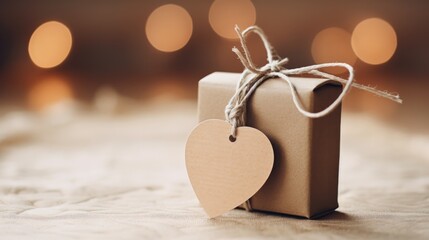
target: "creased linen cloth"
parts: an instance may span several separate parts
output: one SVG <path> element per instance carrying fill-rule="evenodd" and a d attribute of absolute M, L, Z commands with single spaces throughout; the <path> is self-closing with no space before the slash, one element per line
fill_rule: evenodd
<path fill-rule="evenodd" d="M 279 215 L 235 210 L 215 219 L 208 219 L 200 207 L 187 178 L 184 162 L 184 145 L 188 134 L 196 122 L 196 106 L 191 102 L 166 105 L 147 105 L 120 113 L 106 113 L 68 106 L 59 111 L 43 115 L 26 112 L 11 112 L 0 115 L 0 239 L 147 239 L 160 238 L 189 239 L 229 239 L 270 238 L 311 239 L 429 239 L 429 136 L 403 132 L 364 115 L 345 113 L 342 122 L 342 140 L 341 144 L 339 208 L 336 212 L 319 220 L 307 220 Z"/>

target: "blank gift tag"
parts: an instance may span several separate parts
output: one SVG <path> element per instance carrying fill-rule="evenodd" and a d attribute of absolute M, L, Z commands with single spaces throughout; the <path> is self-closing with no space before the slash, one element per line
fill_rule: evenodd
<path fill-rule="evenodd" d="M 235 140 L 230 138 L 231 125 L 225 121 L 212 119 L 201 122 L 192 132 L 187 140 L 185 156 L 188 175 L 194 190 L 202 206 L 210 218 L 218 216 L 230 210 L 235 208 L 250 198 L 261 188 L 268 178 L 273 167 L 274 157 L 273 149 L 269 140 L 262 132 L 254 128 L 248 127 L 241 127 L 237 128 L 237 135 Z"/>

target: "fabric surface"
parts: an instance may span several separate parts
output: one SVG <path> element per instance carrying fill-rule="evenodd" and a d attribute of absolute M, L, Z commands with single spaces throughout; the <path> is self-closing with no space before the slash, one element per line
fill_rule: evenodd
<path fill-rule="evenodd" d="M 364 116 L 344 113 L 342 128 L 339 202 L 340 206 L 336 212 L 318 220 L 308 220 L 283 215 L 233 210 L 216 219 L 208 219 L 200 207 L 187 178 L 184 162 L 184 147 L 187 135 L 196 123 L 196 105 L 183 103 L 170 106 L 146 106 L 118 113 L 105 113 L 90 111 L 80 107 L 62 107 L 52 112 L 42 115 L 19 112 L 3 114 L 0 119 L 0 239 L 219 239 L 279 238 L 306 239 L 429 239 L 429 137 L 400 131 Z"/>

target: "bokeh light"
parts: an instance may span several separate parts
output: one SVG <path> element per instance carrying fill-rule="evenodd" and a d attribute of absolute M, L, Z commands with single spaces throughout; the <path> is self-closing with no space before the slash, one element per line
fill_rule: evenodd
<path fill-rule="evenodd" d="M 64 101 L 69 100 L 73 98 L 73 93 L 72 89 L 68 83 L 62 78 L 58 76 L 51 76 L 47 78 L 42 79 L 35 84 L 30 90 L 27 97 L 29 107 L 36 110 L 42 110 L 57 103 Z"/>
<path fill-rule="evenodd" d="M 147 20 L 145 32 L 149 42 L 155 49 L 165 52 L 174 52 L 184 47 L 189 41 L 193 31 L 193 25 L 191 16 L 185 9 L 177 5 L 172 4 L 168 4 L 157 8 L 150 15 Z"/>
<path fill-rule="evenodd" d="M 393 55 L 396 49 L 397 45 L 397 37 L 395 31 L 391 25 L 387 22 L 381 19 L 377 18 L 371 18 L 363 21 L 358 24 L 355 28 L 352 35 L 352 39 L 351 43 L 354 51 L 359 58 L 361 60 L 369 64 L 375 65 L 384 63 L 388 61 Z"/>
<path fill-rule="evenodd" d="M 234 30 L 235 25 L 237 25 L 243 29 L 254 24 L 256 20 L 256 11 L 253 3 L 249 0 L 215 0 L 212 4 L 209 11 L 209 22 L 214 31 L 219 35 L 225 38 L 232 39 L 238 38 L 236 33 Z"/>
<path fill-rule="evenodd" d="M 323 30 L 318 33 L 315 37 L 313 41 L 311 50 L 313 58 L 316 63 L 343 62 L 353 65 L 356 61 L 356 57 L 352 49 L 350 42 L 351 38 L 351 34 L 345 30 L 341 28 L 336 27 L 332 27 Z M 347 70 L 343 68 L 336 68 L 328 68 L 323 70 L 332 73 L 341 73 L 347 71 Z"/>
<path fill-rule="evenodd" d="M 70 30 L 63 24 L 59 22 L 55 21 L 51 21 L 43 24 L 36 29 L 33 33 L 30 39 L 29 43 L 28 50 L 30 57 L 34 64 L 42 68 L 51 68 L 56 66 L 62 63 L 67 57 L 70 52 L 72 45 L 72 36 Z"/>

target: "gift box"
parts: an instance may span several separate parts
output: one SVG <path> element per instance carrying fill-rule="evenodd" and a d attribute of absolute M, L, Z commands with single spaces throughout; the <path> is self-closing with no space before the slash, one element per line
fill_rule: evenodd
<path fill-rule="evenodd" d="M 341 105 L 325 116 L 320 118 L 308 118 L 299 112 L 292 101 L 291 90 L 287 82 L 278 78 L 272 78 L 263 82 L 248 101 L 246 115 L 246 125 L 260 130 L 268 137 L 273 147 L 275 159 L 272 171 L 268 179 L 262 187 L 246 204 L 246 209 L 250 206 L 252 210 L 273 212 L 311 218 L 315 218 L 333 211 L 339 206 L 337 202 L 340 138 Z M 200 80 L 198 94 L 198 117 L 200 122 L 209 119 L 225 119 L 225 107 L 235 92 L 237 83 L 240 79 L 240 74 L 234 73 L 215 72 Z M 293 83 L 304 108 L 312 112 L 317 112 L 323 110 L 339 96 L 343 87 L 337 82 L 325 79 L 313 78 L 290 77 L 290 81 Z"/>

